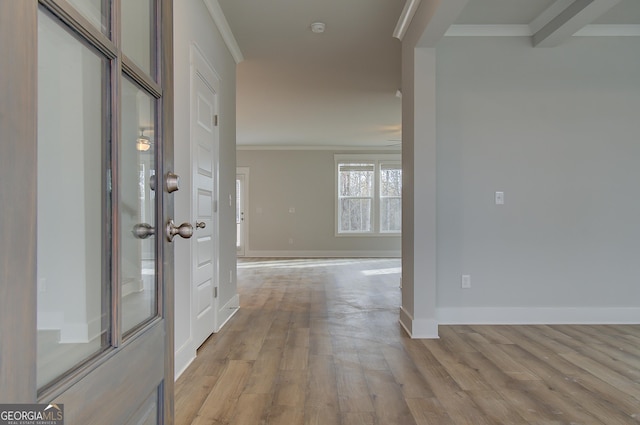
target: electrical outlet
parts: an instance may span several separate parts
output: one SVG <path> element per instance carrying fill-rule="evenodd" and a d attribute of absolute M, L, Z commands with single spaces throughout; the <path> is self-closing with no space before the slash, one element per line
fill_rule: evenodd
<path fill-rule="evenodd" d="M 505 201 L 505 199 L 504 192 L 500 191 L 496 191 L 495 194 L 495 204 L 498 205 L 504 205 Z"/>
<path fill-rule="evenodd" d="M 471 282 L 470 275 L 462 275 L 461 280 L 461 288 L 466 289 L 472 288 L 471 287 Z"/>

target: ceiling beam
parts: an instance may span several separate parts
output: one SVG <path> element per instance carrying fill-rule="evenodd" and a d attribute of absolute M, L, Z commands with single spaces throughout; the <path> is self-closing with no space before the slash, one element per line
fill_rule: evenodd
<path fill-rule="evenodd" d="M 423 47 L 434 47 L 439 40 L 443 37 L 451 25 L 453 25 L 459 15 L 467 4 L 469 0 L 440 0 L 433 15 L 429 21 L 418 43 L 418 46 Z"/>
<path fill-rule="evenodd" d="M 592 22 L 622 0 L 577 0 L 570 2 L 567 0 L 560 0 L 553 4 L 530 24 L 533 31 L 532 42 L 535 47 L 552 47 L 558 45 L 584 27 Z"/>

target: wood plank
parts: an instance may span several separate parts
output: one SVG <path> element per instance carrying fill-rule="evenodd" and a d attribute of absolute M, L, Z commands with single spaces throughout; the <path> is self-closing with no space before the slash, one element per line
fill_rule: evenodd
<path fill-rule="evenodd" d="M 447 415 L 446 409 L 438 400 L 438 399 L 434 397 L 432 398 L 408 398 L 406 401 L 409 408 L 416 422 L 416 425 L 456 425 L 448 414 Z"/>
<path fill-rule="evenodd" d="M 197 425 L 225 424 L 229 422 L 231 418 L 235 416 L 239 399 L 250 375 L 253 362 L 238 360 L 230 360 L 228 364 L 200 409 L 192 424 Z"/>
<path fill-rule="evenodd" d="M 296 371 L 281 371 L 278 377 L 277 386 L 275 390 L 274 404 L 280 406 L 285 406 L 303 409 L 305 404 L 306 400 L 307 374 Z"/>
<path fill-rule="evenodd" d="M 268 425 L 303 425 L 305 420 L 305 412 L 304 407 L 300 408 L 293 408 L 288 406 L 278 405 L 273 405 L 270 411 L 267 421 Z"/>
<path fill-rule="evenodd" d="M 344 412 L 374 412 L 373 403 L 362 368 L 359 362 L 343 361 L 335 361 L 336 387 L 338 393 L 340 410 Z"/>
<path fill-rule="evenodd" d="M 271 400 L 271 396 L 268 394 L 251 394 L 245 393 L 240 396 L 234 416 L 229 423 L 231 425 L 239 425 L 260 424 L 262 419 L 267 417 L 267 408 Z"/>

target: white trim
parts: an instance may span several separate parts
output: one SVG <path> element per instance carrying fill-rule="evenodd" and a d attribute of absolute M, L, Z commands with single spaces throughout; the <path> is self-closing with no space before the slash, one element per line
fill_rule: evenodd
<path fill-rule="evenodd" d="M 454 308 L 436 308 L 436 317 L 440 325 L 467 324 L 485 324 L 489 325 L 510 324 L 615 324 L 640 324 L 640 308 L 634 307 L 622 307 L 618 308 L 610 307 L 551 307 L 498 307 L 494 308 L 486 307 Z"/>
<path fill-rule="evenodd" d="M 420 319 L 416 320 L 411 314 L 402 307 L 400 308 L 400 318 L 399 320 L 400 324 L 407 333 L 412 339 L 439 339 L 438 330 L 438 322 L 433 319 Z"/>
<path fill-rule="evenodd" d="M 394 144 L 393 146 L 356 146 L 334 145 L 236 145 L 236 151 L 278 151 L 282 150 L 287 151 L 366 151 L 387 151 L 400 153 L 401 147 Z"/>
<path fill-rule="evenodd" d="M 220 310 L 219 308 L 219 313 L 218 319 L 221 324 L 215 331 L 216 333 L 236 314 L 240 307 L 239 294 L 235 294 Z"/>
<path fill-rule="evenodd" d="M 203 78 L 203 80 L 216 94 L 220 92 L 220 85 L 221 77 L 210 62 L 206 58 L 203 50 L 195 41 L 190 44 L 190 65 L 193 78 L 193 73 L 199 73 Z"/>
<path fill-rule="evenodd" d="M 244 58 L 240 48 L 220 6 L 218 0 L 203 0 L 210 14 L 220 33 L 236 64 L 243 62 Z"/>
<path fill-rule="evenodd" d="M 401 250 L 380 250 L 376 251 L 360 250 L 276 250 L 247 250 L 244 258 L 265 258 L 269 257 L 280 258 L 401 258 Z"/>
<path fill-rule="evenodd" d="M 481 37 L 485 36 L 489 37 L 498 36 L 532 36 L 533 33 L 528 25 L 524 24 L 525 25 L 453 25 L 446 31 L 445 36 L 476 37 Z"/>
<path fill-rule="evenodd" d="M 59 343 L 88 343 L 101 336 L 102 330 L 102 323 L 101 316 L 97 316 L 87 322 L 76 322 L 74 323 L 64 322 L 60 330 L 60 336 Z"/>
<path fill-rule="evenodd" d="M 174 374 L 174 380 L 177 380 L 196 358 L 196 351 L 194 347 L 192 347 L 193 339 L 189 338 L 180 348 L 175 351 L 174 358 L 175 371 Z"/>
<path fill-rule="evenodd" d="M 407 0 L 399 18 L 395 28 L 392 34 L 392 36 L 402 41 L 404 37 L 421 2 L 421 0 Z"/>
<path fill-rule="evenodd" d="M 451 25 L 444 35 L 450 37 L 506 37 L 533 36 L 533 31 L 529 25 Z M 640 36 L 640 25 L 612 25 L 590 24 L 577 31 L 573 36 Z"/>
<path fill-rule="evenodd" d="M 592 24 L 584 27 L 576 32 L 573 36 L 640 36 L 640 25 L 614 25 Z"/>

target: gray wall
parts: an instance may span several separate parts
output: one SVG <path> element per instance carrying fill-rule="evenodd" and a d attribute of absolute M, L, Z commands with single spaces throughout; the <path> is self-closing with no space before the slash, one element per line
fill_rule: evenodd
<path fill-rule="evenodd" d="M 556 48 L 532 48 L 527 37 L 479 38 L 445 37 L 437 46 L 437 305 L 440 322 L 458 322 L 623 321 L 634 316 L 637 323 L 640 303 L 640 44 L 637 37 L 574 37 Z M 471 274 L 472 288 L 463 290 L 460 286 L 461 274 Z M 494 191 L 505 191 L 505 206 L 494 205 Z"/>
<path fill-rule="evenodd" d="M 400 256 L 400 238 L 396 236 L 385 236 L 357 237 L 335 236 L 335 168 L 334 153 L 350 153 L 345 151 L 336 152 L 328 150 L 237 150 L 237 167 L 246 167 L 250 169 L 248 212 L 248 240 L 246 256 L 291 256 L 295 257 L 314 256 Z M 289 213 L 289 208 L 295 208 L 295 213 Z M 288 243 L 291 238 L 294 244 Z"/>

